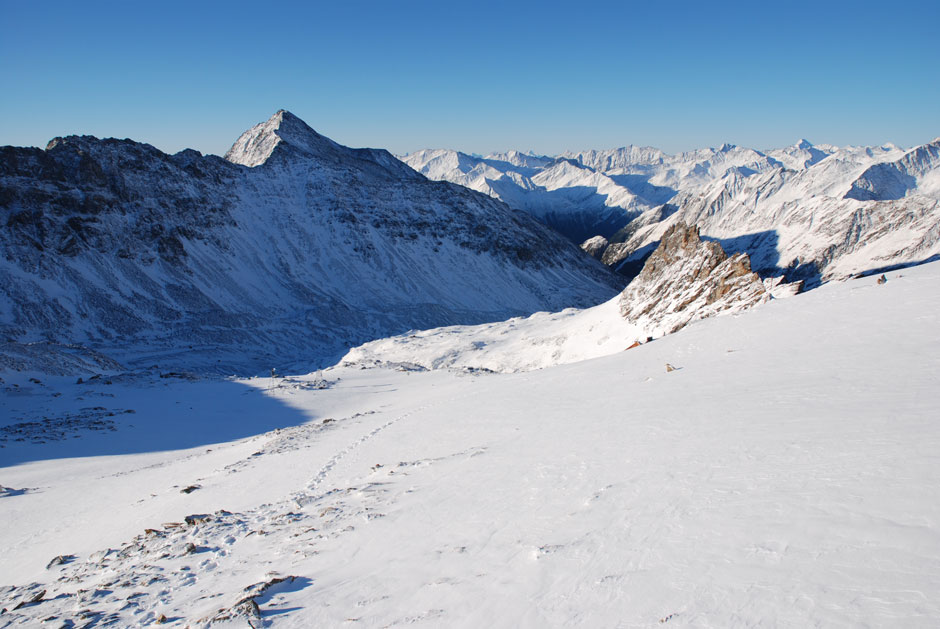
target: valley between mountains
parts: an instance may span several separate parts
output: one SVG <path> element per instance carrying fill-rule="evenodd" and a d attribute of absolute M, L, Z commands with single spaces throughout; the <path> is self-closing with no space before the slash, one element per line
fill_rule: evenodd
<path fill-rule="evenodd" d="M 797 145 L 760 151 L 730 145 L 675 155 L 638 147 L 543 156 L 514 152 L 481 156 L 431 149 L 405 156 L 341 146 L 283 109 L 241 135 L 223 158 L 187 150 L 171 156 L 140 142 L 79 136 L 56 138 L 44 149 L 0 147 L 0 626 L 115 627 L 139 626 L 368 627 L 935 626 L 940 618 L 940 357 L 940 142 L 912 148 Z"/>

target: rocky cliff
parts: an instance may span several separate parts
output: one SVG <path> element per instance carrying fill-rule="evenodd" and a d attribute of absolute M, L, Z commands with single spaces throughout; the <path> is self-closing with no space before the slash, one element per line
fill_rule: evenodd
<path fill-rule="evenodd" d="M 721 314 L 736 312 L 767 301 L 771 296 L 761 279 L 751 269 L 747 254 L 736 254 L 729 257 L 717 242 L 701 240 L 698 228 L 680 222 L 673 225 L 664 235 L 659 246 L 649 257 L 639 275 L 628 285 L 619 298 L 620 313 L 627 321 L 655 337 L 674 332 L 693 321 Z"/>

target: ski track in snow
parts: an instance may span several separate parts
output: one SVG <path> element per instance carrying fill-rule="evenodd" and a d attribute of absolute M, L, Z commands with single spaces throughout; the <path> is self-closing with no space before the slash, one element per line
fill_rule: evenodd
<path fill-rule="evenodd" d="M 383 431 L 415 413 L 421 412 L 430 407 L 426 405 L 418 408 L 413 411 L 409 411 L 390 420 L 373 429 L 344 448 L 332 456 L 328 462 L 323 466 L 316 475 L 308 488 L 309 492 L 315 492 L 330 472 L 340 461 L 357 448 Z"/>

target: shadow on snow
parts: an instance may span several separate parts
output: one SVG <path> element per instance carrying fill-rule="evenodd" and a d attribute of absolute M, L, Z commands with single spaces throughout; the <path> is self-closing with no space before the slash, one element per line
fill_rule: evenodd
<path fill-rule="evenodd" d="M 81 457 L 136 454 L 183 450 L 234 441 L 317 419 L 316 414 L 302 412 L 242 381 L 215 379 L 185 380 L 113 376 L 110 385 L 104 380 L 80 384 L 60 378 L 38 383 L 23 383 L 17 387 L 5 385 L 0 406 L 0 468 L 35 461 Z M 288 379 L 275 382 L 305 382 L 298 379 Z"/>

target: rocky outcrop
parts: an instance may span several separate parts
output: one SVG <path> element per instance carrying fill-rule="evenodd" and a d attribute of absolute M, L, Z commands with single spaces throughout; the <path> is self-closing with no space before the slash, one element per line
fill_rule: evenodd
<path fill-rule="evenodd" d="M 597 235 L 585 241 L 580 245 L 581 249 L 596 259 L 601 260 L 604 253 L 609 244 L 607 239 L 601 235 Z"/>
<path fill-rule="evenodd" d="M 621 315 L 629 322 L 657 336 L 675 332 L 693 321 L 724 313 L 740 311 L 770 299 L 770 294 L 757 274 L 752 272 L 747 254 L 737 254 L 729 257 L 718 243 L 701 239 L 698 228 L 681 222 L 672 226 L 664 235 L 659 246 L 648 258 L 641 272 L 622 293 L 619 302 Z"/>

